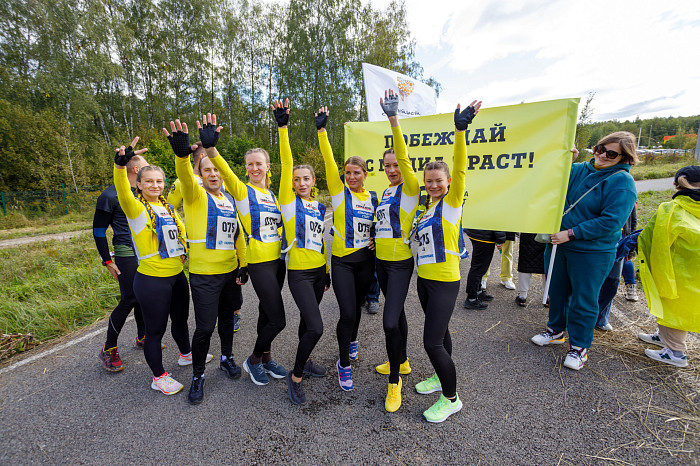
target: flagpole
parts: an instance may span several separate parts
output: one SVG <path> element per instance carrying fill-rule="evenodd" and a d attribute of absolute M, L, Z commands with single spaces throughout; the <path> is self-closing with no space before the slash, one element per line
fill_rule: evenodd
<path fill-rule="evenodd" d="M 547 304 L 548 296 L 549 289 L 551 280 L 553 267 L 557 248 L 557 244 L 554 244 L 551 253 L 550 257 L 550 261 L 547 273 L 545 285 L 543 296 L 543 305 Z"/>

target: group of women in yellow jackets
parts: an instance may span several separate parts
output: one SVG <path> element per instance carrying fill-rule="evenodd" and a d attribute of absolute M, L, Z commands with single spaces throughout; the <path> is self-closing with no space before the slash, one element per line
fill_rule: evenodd
<path fill-rule="evenodd" d="M 183 359 L 191 358 L 196 366 L 188 400 L 195 405 L 203 400 L 204 363 L 217 316 L 227 322 L 233 310 L 226 302 L 249 276 L 260 303 L 255 346 L 242 365 L 256 385 L 266 385 L 271 377 L 286 378 L 289 398 L 294 405 L 306 402 L 302 377 L 325 375 L 325 370 L 309 358 L 324 330 L 319 305 L 331 281 L 341 314 L 336 327 L 339 355 L 336 365 L 341 390 L 354 389 L 351 362 L 359 357 L 358 336 L 361 304 L 376 270 L 385 301 L 383 320 L 389 362 L 376 367 L 378 372 L 390 375 L 384 408 L 391 413 L 401 406 L 402 375 L 411 371 L 406 352 L 408 322 L 403 308 L 415 264 L 410 242 L 417 244 L 418 296 L 425 315 L 424 346 L 436 373 L 415 386 L 418 393 L 442 392 L 437 402 L 423 413 L 429 422 L 441 422 L 462 408 L 456 389 L 456 374 L 448 326 L 460 286 L 459 259 L 465 253 L 460 227 L 466 169 L 465 130 L 481 107 L 481 101 L 456 110 L 453 174 L 444 161 L 432 162 L 424 166 L 425 204 L 419 207 L 420 187 L 408 155 L 398 119 L 398 95 L 389 90 L 379 102 L 390 123 L 395 147 L 383 153 L 383 165 L 390 184 L 381 197 L 363 187 L 368 172 L 363 158 L 351 156 L 343 166 L 343 184 L 325 129 L 330 113 L 324 106 L 314 116 L 324 162 L 333 215 L 331 262 L 328 266 L 324 239 L 326 207 L 315 200 L 315 173 L 310 165 L 294 165 L 288 134 L 289 102 L 276 101 L 272 108 L 278 126 L 282 172 L 278 197 L 269 188 L 270 155 L 262 149 L 252 149 L 244 156 L 249 183 L 241 181 L 215 149 L 219 131 L 214 115 L 205 115 L 198 129 L 207 155 L 202 161 L 209 175 L 202 172 L 202 187 L 194 182 L 188 155 L 197 147 L 189 145 L 186 125 L 171 121 L 172 136 L 164 130 L 177 157 L 176 167 L 183 194 L 187 228 L 162 196 L 164 181 L 163 171 L 150 165 L 141 169 L 137 181 L 138 198 L 131 195 L 123 168 L 130 157 L 142 151 L 121 147 L 115 157 L 114 181 L 141 261 L 134 282 L 134 290 L 146 317 L 146 359 L 153 373 L 152 387 L 169 395 L 183 388 L 163 369 L 160 342 L 170 315 L 173 335 Z M 272 358 L 271 343 L 286 325 L 281 289 L 287 272 L 290 291 L 300 312 L 299 339 L 293 370 L 288 371 Z M 191 346 L 188 340 L 187 318 L 189 290 L 182 269 L 189 241 L 191 282 L 197 329 Z M 236 376 L 228 332 L 220 333 L 222 340 L 221 368 L 231 377 Z"/>

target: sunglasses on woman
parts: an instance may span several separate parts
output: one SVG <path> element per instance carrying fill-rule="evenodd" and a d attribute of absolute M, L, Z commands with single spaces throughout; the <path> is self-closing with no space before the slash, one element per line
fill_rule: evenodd
<path fill-rule="evenodd" d="M 604 145 L 600 144 L 599 144 L 594 147 L 594 152 L 598 154 L 604 155 L 609 159 L 614 159 L 621 155 L 621 154 L 615 151 L 611 150 L 606 150 Z"/>

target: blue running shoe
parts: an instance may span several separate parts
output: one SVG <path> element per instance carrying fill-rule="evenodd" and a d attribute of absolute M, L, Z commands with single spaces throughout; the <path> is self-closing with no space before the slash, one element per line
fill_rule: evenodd
<path fill-rule="evenodd" d="M 351 367 L 344 367 L 340 365 L 339 359 L 336 366 L 338 373 L 338 377 L 340 386 L 342 390 L 346 391 L 350 391 L 354 389 L 352 378 L 352 372 Z"/>
<path fill-rule="evenodd" d="M 269 362 L 261 364 L 267 373 L 267 374 L 277 379 L 281 379 L 286 377 L 287 373 L 286 369 L 275 361 L 272 358 Z"/>
<path fill-rule="evenodd" d="M 349 358 L 352 362 L 353 361 L 357 360 L 359 356 L 358 351 L 358 341 L 352 341 L 351 343 L 350 341 L 349 352 Z"/>
<path fill-rule="evenodd" d="M 270 382 L 266 371 L 263 367 L 262 362 L 255 364 L 250 364 L 250 357 L 248 357 L 243 364 L 244 369 L 248 372 L 252 381 L 257 385 L 266 385 Z"/>

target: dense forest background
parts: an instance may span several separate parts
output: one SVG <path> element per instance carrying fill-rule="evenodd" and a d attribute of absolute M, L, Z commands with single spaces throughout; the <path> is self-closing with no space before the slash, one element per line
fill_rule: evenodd
<path fill-rule="evenodd" d="M 148 159 L 174 177 L 174 164 L 168 143 L 159 130 L 177 117 L 189 124 L 192 142 L 197 136 L 194 122 L 205 112 L 215 112 L 224 128 L 218 149 L 241 174 L 242 154 L 251 147 L 266 147 L 276 163 L 276 127 L 268 106 L 272 97 L 290 97 L 293 109 L 290 134 L 294 153 L 310 162 L 318 161 L 313 112 L 324 104 L 330 108 L 329 136 L 339 159 L 343 156 L 343 121 L 366 121 L 361 62 L 368 62 L 412 76 L 440 90 L 440 84 L 425 75 L 414 54 L 415 45 L 408 28 L 404 3 L 397 0 L 383 11 L 357 0 L 329 0 L 322 2 L 307 0 L 223 0 L 166 2 L 155 0 L 8 0 L 0 5 L 0 191 L 51 190 L 65 182 L 66 187 L 109 183 L 114 147 L 129 142 L 136 134 L 149 149 Z M 655 119 L 646 121 L 589 123 L 592 108 L 589 97 L 589 114 L 583 113 L 578 133 L 581 147 L 591 146 L 602 135 L 620 128 L 642 135 L 643 146 L 650 135 L 653 146 L 662 142 L 663 136 L 697 132 L 700 117 Z"/>

